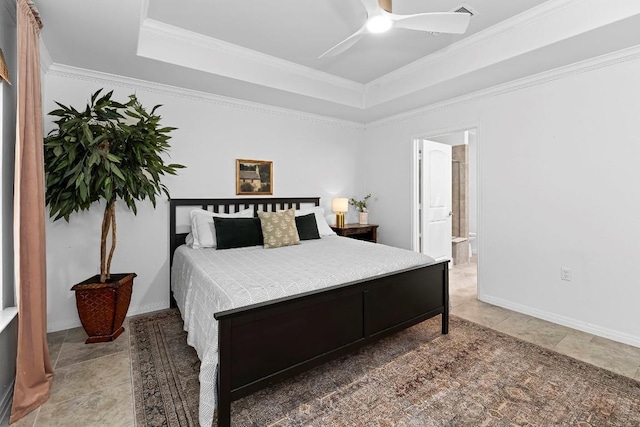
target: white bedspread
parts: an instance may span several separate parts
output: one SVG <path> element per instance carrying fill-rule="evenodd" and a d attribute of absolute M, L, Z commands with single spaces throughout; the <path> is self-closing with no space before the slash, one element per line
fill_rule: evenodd
<path fill-rule="evenodd" d="M 304 241 L 299 245 L 273 249 L 265 249 L 261 246 L 225 250 L 205 249 L 192 249 L 183 245 L 175 251 L 171 276 L 172 289 L 184 321 L 184 327 L 188 334 L 188 344 L 195 348 L 201 361 L 200 378 L 200 401 L 199 420 L 201 426 L 211 426 L 216 402 L 216 370 L 218 359 L 218 325 L 213 315 L 217 312 L 375 276 L 433 262 L 432 257 L 402 249 L 336 236 L 330 236 L 317 240 Z"/>

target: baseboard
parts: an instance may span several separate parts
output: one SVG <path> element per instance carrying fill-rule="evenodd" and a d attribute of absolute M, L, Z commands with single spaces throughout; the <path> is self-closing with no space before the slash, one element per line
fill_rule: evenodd
<path fill-rule="evenodd" d="M 47 322 L 47 331 L 48 333 L 60 331 L 82 326 L 79 319 L 66 319 L 61 321 L 53 322 Z"/>
<path fill-rule="evenodd" d="M 165 309 L 169 307 L 169 301 L 163 301 L 137 306 L 130 306 L 127 313 L 127 317 L 133 316 L 160 310 Z M 79 319 L 76 314 L 75 318 L 62 320 L 55 322 L 47 322 L 47 332 L 54 332 L 78 327 L 82 326 Z"/>
<path fill-rule="evenodd" d="M 2 397 L 0 401 L 0 427 L 8 426 L 10 417 L 11 408 L 15 379 L 7 389 L 5 393 Z"/>
<path fill-rule="evenodd" d="M 478 296 L 481 301 L 494 305 L 555 323 L 588 333 L 637 347 L 640 347 L 640 336 L 637 336 L 621 332 L 571 318 L 540 310 L 502 299 L 483 294 Z"/>
<path fill-rule="evenodd" d="M 165 302 L 163 301 L 136 307 L 130 307 L 128 311 L 127 316 L 128 317 L 136 315 L 143 314 L 168 308 L 169 308 L 169 302 L 167 301 Z"/>

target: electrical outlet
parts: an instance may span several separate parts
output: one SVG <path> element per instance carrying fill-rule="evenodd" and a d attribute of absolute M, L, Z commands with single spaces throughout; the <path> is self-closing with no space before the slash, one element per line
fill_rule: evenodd
<path fill-rule="evenodd" d="M 561 267 L 561 280 L 567 281 L 571 281 L 571 268 Z"/>

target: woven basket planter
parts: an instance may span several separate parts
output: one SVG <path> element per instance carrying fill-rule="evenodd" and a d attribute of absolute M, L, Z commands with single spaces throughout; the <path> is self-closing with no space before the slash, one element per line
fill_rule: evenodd
<path fill-rule="evenodd" d="M 131 299 L 133 280 L 136 276 L 135 272 L 123 274 L 112 274 L 110 279 L 103 283 L 99 281 L 100 275 L 94 276 L 72 287 L 71 291 L 75 291 L 77 310 L 84 329 L 89 337 L 84 343 L 108 342 L 115 340 L 124 330 L 122 324 L 126 316 Z"/>

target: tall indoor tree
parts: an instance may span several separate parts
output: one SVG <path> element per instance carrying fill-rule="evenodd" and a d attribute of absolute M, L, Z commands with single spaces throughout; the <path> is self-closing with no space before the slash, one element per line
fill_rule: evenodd
<path fill-rule="evenodd" d="M 89 209 L 94 203 L 103 201 L 105 206 L 102 224 L 100 258 L 100 282 L 106 282 L 110 277 L 111 262 L 116 245 L 116 201 L 120 199 L 136 214 L 136 202 L 149 198 L 155 208 L 157 196 L 163 193 L 169 198 L 168 188 L 160 182 L 164 174 L 175 175 L 177 170 L 185 166 L 178 164 L 165 164 L 163 156 L 169 149 L 170 132 L 177 128 L 162 127 L 160 123 L 161 117 L 155 113 L 160 104 L 147 113 L 135 95 L 130 95 L 127 103 L 121 103 L 112 99 L 113 90 L 101 96 L 103 88 L 93 94 L 85 109 L 81 110 L 55 102 L 60 107 L 49 114 L 58 118 L 55 122 L 57 128 L 51 131 L 44 140 L 44 159 L 46 179 L 46 201 L 50 209 L 50 214 L 54 221 L 64 218 L 68 223 L 71 213 Z M 107 241 L 111 233 L 111 246 L 107 252 Z"/>

